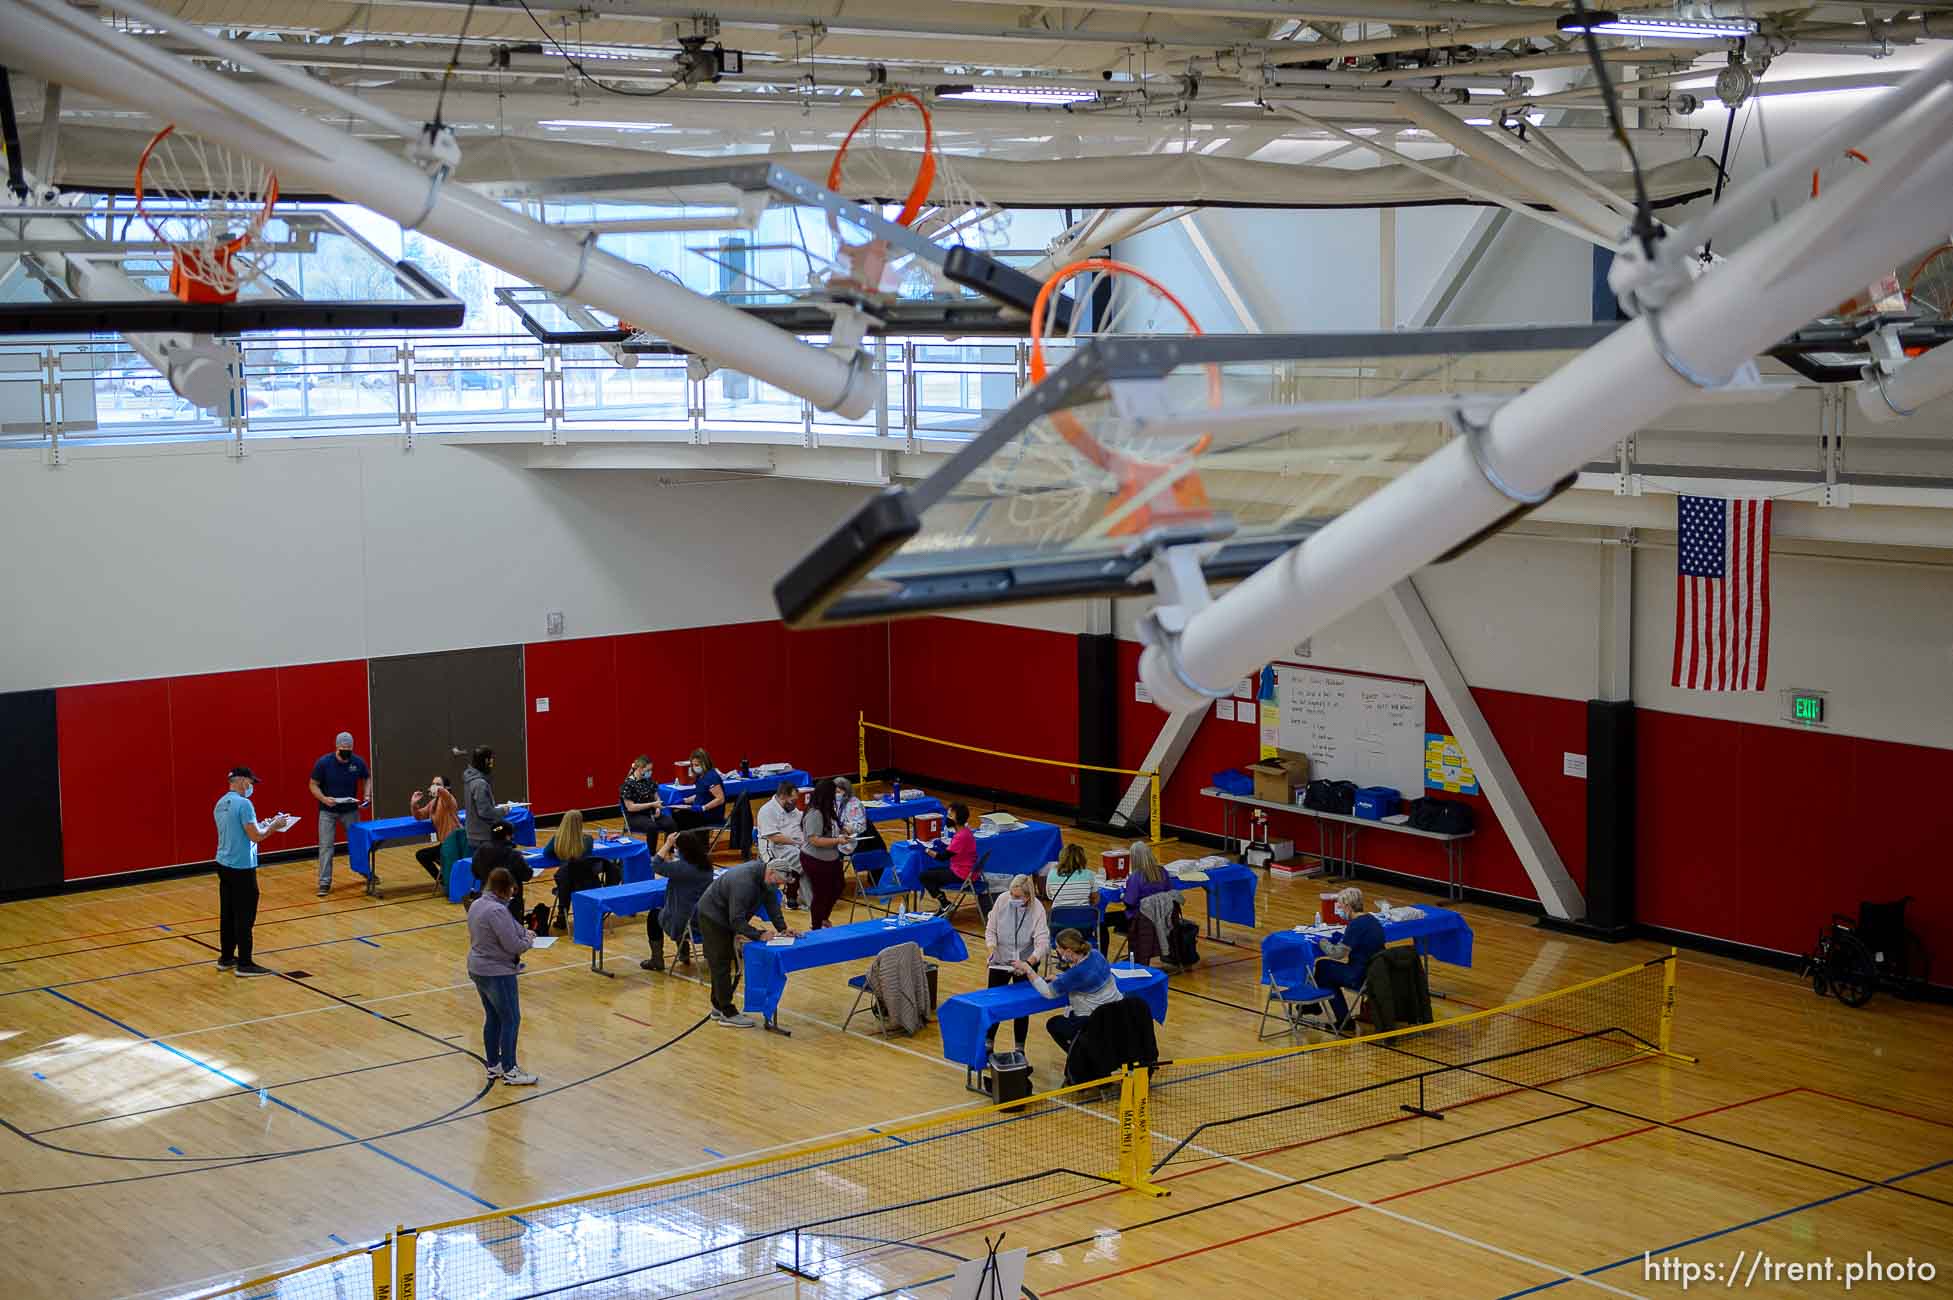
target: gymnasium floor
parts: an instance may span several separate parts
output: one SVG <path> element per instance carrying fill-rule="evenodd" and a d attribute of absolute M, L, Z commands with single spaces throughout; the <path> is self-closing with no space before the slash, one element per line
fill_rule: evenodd
<path fill-rule="evenodd" d="M 586 952 L 566 942 L 532 957 L 523 984 L 522 1060 L 542 1086 L 483 1092 L 477 995 L 465 979 L 462 909 L 438 900 L 404 846 L 379 855 L 387 896 L 368 900 L 344 868 L 331 899 L 314 900 L 309 862 L 265 868 L 258 956 L 289 977 L 244 981 L 214 972 L 215 886 L 206 876 L 0 906 L 0 1193 L 10 1245 L 5 1296 L 187 1295 L 382 1236 L 387 1230 L 634 1180 L 780 1144 L 976 1102 L 930 1028 L 909 1041 L 838 1032 L 852 996 L 843 967 L 794 976 L 781 1011 L 792 1039 L 699 1024 L 707 1002 L 695 982 L 640 972 L 641 922 L 611 923 L 612 981 L 589 973 Z M 1643 1255 L 1752 1271 L 1729 1288 L 1767 1295 L 1842 1295 L 1846 1263 L 1914 1261 L 1912 1281 L 1857 1283 L 1852 1295 L 1953 1295 L 1953 1009 L 1881 999 L 1857 1012 L 1818 998 L 1787 974 L 1684 953 L 1675 1044 L 1701 1064 L 1648 1061 L 1459 1110 L 1269 1154 L 1170 1166 L 1166 1199 L 1104 1193 L 862 1258 L 824 1286 L 768 1279 L 740 1295 L 946 1295 L 951 1256 L 980 1254 L 985 1231 L 1034 1248 L 1027 1285 L 1042 1296 L 1147 1297 L 1330 1290 L 1348 1296 L 1678 1293 L 1681 1281 L 1650 1274 Z M 1609 946 L 1541 931 L 1520 915 L 1468 904 L 1477 964 L 1434 968 L 1442 1016 L 1552 990 L 1661 952 L 1647 943 Z M 1174 982 L 1162 1053 L 1180 1056 L 1255 1048 L 1258 937 L 1228 927 L 1246 946 L 1203 945 L 1202 965 Z M 1260 898 L 1262 931 L 1304 920 L 1321 886 L 1266 880 Z M 1030 1055 L 1046 1087 L 1060 1072 L 1055 1048 L 1035 1025 Z M 1793 1282 L 1780 1266 L 1830 1258 L 1832 1281 Z M 975 962 L 943 968 L 944 996 L 978 984 Z"/>

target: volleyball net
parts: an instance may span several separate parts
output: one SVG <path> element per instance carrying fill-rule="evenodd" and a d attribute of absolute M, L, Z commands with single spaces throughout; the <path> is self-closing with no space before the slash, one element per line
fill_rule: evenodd
<path fill-rule="evenodd" d="M 869 770 L 868 737 L 871 732 L 973 757 L 965 762 L 986 760 L 978 774 L 982 778 L 967 783 L 983 788 L 1003 791 L 1023 787 L 1026 783 L 1011 784 L 1006 763 L 1018 763 L 1079 773 L 1109 774 L 1144 780 L 1147 800 L 1147 835 L 1154 844 L 1163 838 L 1160 807 L 1162 782 L 1158 769 L 1134 769 L 1090 764 L 993 749 L 868 721 L 863 714 L 858 717 L 857 761 L 860 781 L 867 783 Z M 1129 818 L 1134 811 L 1130 795 L 1119 803 L 1120 812 Z"/>
<path fill-rule="evenodd" d="M 1329 1139 L 1366 1133 L 1513 1093 L 1550 1091 L 1601 1071 L 1675 1053 L 1671 1048 L 1676 960 L 1674 953 L 1558 991 L 1422 1026 L 1295 1047 L 1170 1061 L 1010 1103 L 936 1114 L 622 1187 L 397 1230 L 381 1241 L 216 1293 L 255 1300 L 511 1300 L 549 1295 L 670 1297 L 802 1279 L 819 1282 L 825 1294 L 868 1294 L 949 1272 L 981 1231 L 1009 1221 L 1035 1253 L 1075 1226 L 1054 1218 L 1069 1203 L 1124 1191 L 1161 1196 L 1155 1176 L 1169 1164 L 1267 1158 Z"/>

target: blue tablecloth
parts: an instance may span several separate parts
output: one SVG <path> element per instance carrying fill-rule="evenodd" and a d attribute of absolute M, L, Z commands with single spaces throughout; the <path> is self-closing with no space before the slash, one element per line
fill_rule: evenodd
<path fill-rule="evenodd" d="M 1044 998 L 1029 982 L 960 994 L 943 1002 L 938 1009 L 943 1058 L 975 1070 L 986 1066 L 986 1037 L 991 1027 L 1014 1019 L 1064 1009 L 1067 1000 L 1060 998 Z M 1117 977 L 1123 994 L 1143 997 L 1155 1021 L 1164 1024 L 1167 1015 L 1168 979 L 1164 971 L 1121 962 L 1112 969 L 1144 973 L 1140 979 Z"/>
<path fill-rule="evenodd" d="M 933 797 L 924 797 L 905 801 L 882 803 L 864 801 L 863 807 L 871 824 L 893 821 L 912 821 L 916 816 L 945 813 L 945 807 L 941 800 Z"/>
<path fill-rule="evenodd" d="M 983 859 L 986 877 L 1007 877 L 1019 874 L 1035 875 L 1046 865 L 1058 859 L 1062 846 L 1062 832 L 1058 826 L 1027 820 L 1021 829 L 976 838 L 979 859 Z M 920 873 L 933 863 L 922 844 L 915 841 L 901 841 L 890 846 L 891 861 L 905 890 L 920 890 Z"/>
<path fill-rule="evenodd" d="M 744 945 L 744 1010 L 774 1017 L 785 988 L 787 975 L 795 971 L 874 957 L 887 948 L 911 941 L 920 945 L 925 955 L 944 961 L 964 961 L 968 954 L 961 936 L 940 916 L 921 921 L 896 925 L 880 918 L 804 933 L 789 945 L 773 946 L 756 941 Z"/>
<path fill-rule="evenodd" d="M 1251 927 L 1257 924 L 1256 900 L 1260 875 L 1253 869 L 1238 863 L 1228 863 L 1218 867 L 1206 868 L 1206 881 L 1193 881 L 1169 874 L 1176 892 L 1200 888 L 1206 892 L 1208 914 L 1220 921 Z M 1099 893 L 1099 909 L 1102 915 L 1109 905 L 1121 902 L 1123 883 L 1110 884 L 1101 877 L 1095 876 Z"/>
<path fill-rule="evenodd" d="M 572 897 L 572 941 L 579 945 L 599 949 L 603 948 L 603 925 L 605 917 L 611 915 L 634 916 L 662 907 L 668 883 L 662 876 L 644 880 L 580 891 Z"/>
<path fill-rule="evenodd" d="M 428 839 L 434 834 L 432 821 L 411 817 L 395 817 L 351 823 L 347 828 L 347 857 L 352 870 L 363 876 L 372 877 L 372 852 L 385 842 L 401 839 Z M 514 830 L 517 843 L 532 846 L 537 843 L 535 820 L 531 809 L 513 808 L 506 819 Z"/>
<path fill-rule="evenodd" d="M 790 782 L 797 787 L 813 785 L 813 779 L 807 771 L 796 769 L 774 775 L 740 778 L 734 775 L 722 773 L 722 781 L 728 804 L 735 803 L 747 794 L 771 795 L 781 782 Z M 659 798 L 668 806 L 688 802 L 696 786 L 690 784 L 667 784 L 659 785 Z"/>
<path fill-rule="evenodd" d="M 1386 943 L 1412 939 L 1419 953 L 1450 965 L 1469 967 L 1472 963 L 1473 933 L 1463 917 L 1454 911 L 1425 904 L 1415 904 L 1425 914 L 1416 920 L 1383 922 Z M 1307 993 L 1314 991 L 1311 984 L 1315 960 L 1320 954 L 1323 937 L 1284 929 L 1268 935 L 1262 942 L 1262 983 Z"/>
<path fill-rule="evenodd" d="M 622 869 L 622 882 L 628 885 L 652 878 L 654 874 L 649 847 L 643 840 L 629 837 L 621 837 L 610 842 L 598 841 L 593 844 L 592 854 L 595 858 L 620 862 Z M 459 902 L 475 887 L 471 857 L 458 859 L 449 874 L 448 895 L 450 901 Z M 524 859 L 539 873 L 560 865 L 548 845 L 524 851 Z"/>

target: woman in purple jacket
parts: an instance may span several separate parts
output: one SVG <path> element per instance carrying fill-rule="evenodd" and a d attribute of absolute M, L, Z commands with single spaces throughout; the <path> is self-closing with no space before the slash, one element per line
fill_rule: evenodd
<path fill-rule="evenodd" d="M 539 1077 L 520 1069 L 515 1061 L 520 1017 L 517 971 L 521 968 L 520 957 L 533 946 L 533 935 L 517 922 L 509 906 L 515 882 L 507 868 L 496 867 L 487 876 L 485 892 L 470 906 L 467 917 L 470 941 L 467 969 L 479 992 L 485 1013 L 484 1044 L 488 1079 L 510 1086 L 535 1085 Z"/>

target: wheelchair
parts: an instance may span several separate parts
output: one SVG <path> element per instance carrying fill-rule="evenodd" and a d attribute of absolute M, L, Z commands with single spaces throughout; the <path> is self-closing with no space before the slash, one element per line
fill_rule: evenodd
<path fill-rule="evenodd" d="M 1907 896 L 1890 903 L 1862 903 L 1857 917 L 1834 913 L 1830 924 L 1820 931 L 1815 949 L 1806 956 L 1801 976 L 1810 980 L 1816 996 L 1832 995 L 1849 1007 L 1863 1007 L 1881 990 L 1909 997 L 1925 987 L 1930 977 L 1930 958 L 1920 940 L 1904 926 L 1905 907 L 1912 899 Z"/>

